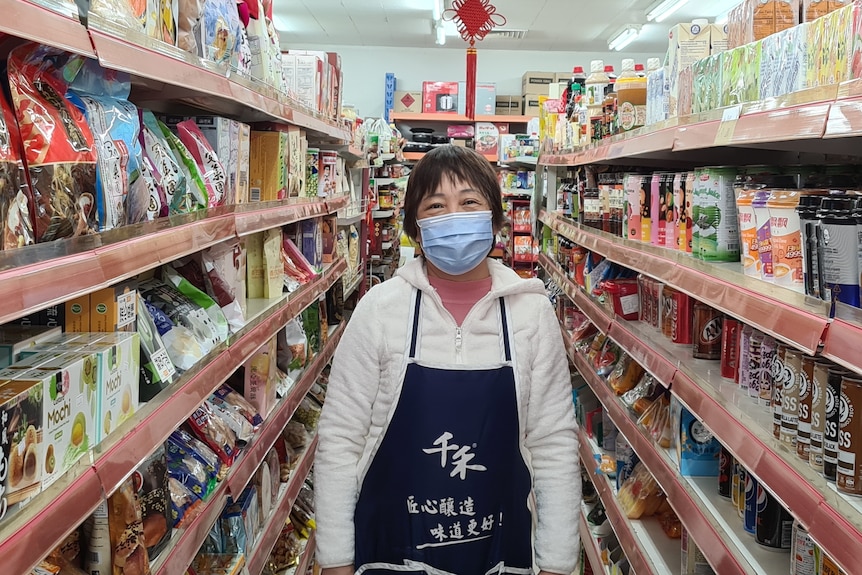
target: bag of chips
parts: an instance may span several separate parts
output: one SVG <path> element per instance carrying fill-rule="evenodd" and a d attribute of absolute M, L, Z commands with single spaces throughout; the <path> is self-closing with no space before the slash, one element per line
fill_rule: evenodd
<path fill-rule="evenodd" d="M 213 321 L 207 311 L 187 297 L 173 286 L 156 279 L 152 279 L 141 283 L 139 287 L 139 291 L 151 305 L 160 310 L 175 324 L 182 325 L 192 332 L 204 353 L 208 353 L 224 339 L 223 332 Z M 164 343 L 169 346 L 168 341 Z"/>
<path fill-rule="evenodd" d="M 137 471 L 141 479 L 139 494 L 142 509 L 144 542 L 151 560 L 160 554 L 166 547 L 171 538 L 170 501 L 166 452 L 164 445 L 160 445 L 154 453 L 147 458 Z"/>
<path fill-rule="evenodd" d="M 32 213 L 33 205 L 33 198 L 27 182 L 21 155 L 21 140 L 14 112 L 1 93 L 0 95 L 0 224 L 2 224 L 2 236 L 0 236 L 0 249 L 5 250 L 32 244 L 35 242 Z"/>
<path fill-rule="evenodd" d="M 139 116 L 141 124 L 140 141 L 145 162 L 151 175 L 158 194 L 158 217 L 165 217 L 169 215 L 175 196 L 184 197 L 186 193 L 186 179 L 178 161 L 162 133 L 161 128 L 152 112 L 145 110 L 139 110 Z"/>
<path fill-rule="evenodd" d="M 69 102 L 66 96 L 68 85 L 64 78 L 64 67 L 73 55 L 61 50 L 33 43 L 25 43 L 12 50 L 8 62 L 9 82 L 24 151 L 24 160 L 28 170 L 34 199 L 35 237 L 37 243 L 92 233 L 95 229 L 96 151 L 93 135 L 80 110 Z"/>

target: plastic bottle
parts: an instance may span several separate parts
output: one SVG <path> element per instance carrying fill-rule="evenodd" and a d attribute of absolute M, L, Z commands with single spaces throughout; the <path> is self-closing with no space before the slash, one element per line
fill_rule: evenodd
<path fill-rule="evenodd" d="M 613 65 L 607 65 L 603 68 L 605 73 L 609 79 L 609 85 L 605 89 L 605 95 L 607 95 L 614 91 L 614 85 L 617 79 Z"/>
<path fill-rule="evenodd" d="M 591 63 L 591 74 L 587 78 L 585 82 L 586 92 L 586 105 L 589 107 L 596 106 L 600 106 L 604 100 L 605 91 L 610 86 L 610 77 L 604 72 L 605 68 L 603 60 L 593 60 Z"/>
<path fill-rule="evenodd" d="M 566 113 L 568 118 L 572 118 L 576 111 L 575 96 L 576 91 L 581 94 L 585 94 L 586 81 L 587 77 L 582 66 L 574 66 L 572 76 L 568 84 L 567 91 Z"/>
<path fill-rule="evenodd" d="M 636 73 L 638 77 L 644 78 L 646 77 L 646 73 L 644 65 L 637 63 L 639 64 L 635 64 L 635 73 Z"/>
<path fill-rule="evenodd" d="M 647 63 L 647 74 L 651 73 L 657 70 L 661 67 L 661 62 L 659 58 L 653 57 L 652 58 L 648 58 Z"/>
<path fill-rule="evenodd" d="M 622 72 L 615 84 L 614 90 L 617 94 L 619 116 L 618 127 L 619 131 L 628 131 L 644 125 L 646 116 L 647 83 L 645 78 L 636 74 L 634 59 L 624 59 L 622 63 Z"/>

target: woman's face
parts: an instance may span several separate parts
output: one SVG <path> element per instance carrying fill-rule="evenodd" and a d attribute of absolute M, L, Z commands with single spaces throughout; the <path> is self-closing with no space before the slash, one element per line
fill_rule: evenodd
<path fill-rule="evenodd" d="M 437 190 L 425 197 L 422 201 L 417 212 L 417 220 L 458 212 L 474 212 L 491 210 L 489 203 L 482 193 L 466 183 L 459 180 L 454 181 L 449 178 L 444 178 Z"/>

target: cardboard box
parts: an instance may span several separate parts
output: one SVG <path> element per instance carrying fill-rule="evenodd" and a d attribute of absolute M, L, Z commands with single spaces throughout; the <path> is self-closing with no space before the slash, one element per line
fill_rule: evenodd
<path fill-rule="evenodd" d="M 281 228 L 273 228 L 263 232 L 263 252 L 264 274 L 263 298 L 268 299 L 273 299 L 282 295 L 284 287 L 284 267 L 281 256 L 282 244 L 282 232 Z"/>
<path fill-rule="evenodd" d="M 250 142 L 250 201 L 271 201 L 284 199 L 286 195 L 285 157 L 288 152 L 288 134 L 281 132 L 255 131 L 251 131 Z"/>
<path fill-rule="evenodd" d="M 99 398 L 97 383 L 97 360 L 95 356 L 73 351 L 56 353 L 52 360 L 20 374 L 17 380 L 38 383 L 42 390 L 43 455 L 42 488 L 47 488 L 69 470 L 78 460 L 99 442 L 99 431 L 94 422 L 98 410 Z"/>
<path fill-rule="evenodd" d="M 274 336 L 268 343 L 260 348 L 244 365 L 244 380 L 243 395 L 257 410 L 260 415 L 266 418 L 276 403 L 276 384 L 277 340 Z"/>
<path fill-rule="evenodd" d="M 322 259 L 323 263 L 332 263 L 337 256 L 337 217 L 333 215 L 329 216 L 325 216 L 321 218 L 322 234 Z"/>
<path fill-rule="evenodd" d="M 249 203 L 250 159 L 250 143 L 251 129 L 248 124 L 241 123 L 237 123 L 238 130 L 237 153 L 237 183 L 235 195 L 237 204 Z"/>
<path fill-rule="evenodd" d="M 340 55 L 334 52 L 295 50 L 290 50 L 287 54 L 298 57 L 296 65 L 298 89 L 304 89 L 302 83 L 304 67 L 312 62 L 301 59 L 312 56 L 318 60 L 319 64 L 315 63 L 319 76 L 317 91 L 318 91 L 319 111 L 330 118 L 340 118 L 343 94 L 343 84 L 342 63 Z"/>
<path fill-rule="evenodd" d="M 393 111 L 397 113 L 421 113 L 423 100 L 421 92 L 407 91 L 396 91 L 394 95 L 394 106 Z"/>
<path fill-rule="evenodd" d="M 458 111 L 459 82 L 423 82 L 422 101 L 422 113 L 447 113 L 456 114 Z"/>
<path fill-rule="evenodd" d="M 97 440 L 101 441 L 120 425 L 135 415 L 139 405 L 140 345 L 138 333 L 109 333 L 99 340 L 89 345 L 86 350 L 96 358 L 99 401 L 98 414 L 95 424 L 98 428 Z"/>
<path fill-rule="evenodd" d="M 556 81 L 556 73 L 548 72 L 526 72 L 522 77 L 522 95 L 543 95 L 547 94 L 548 85 Z"/>
<path fill-rule="evenodd" d="M 572 70 L 568 72 L 558 73 L 555 74 L 555 83 L 565 83 L 567 86 L 571 79 L 573 74 Z"/>
<path fill-rule="evenodd" d="M 90 295 L 88 294 L 69 300 L 65 304 L 65 332 L 90 332 Z"/>
<path fill-rule="evenodd" d="M 300 103 L 313 110 L 322 111 L 324 103 L 322 87 L 323 71 L 323 62 L 317 55 L 309 55 L 297 54 L 295 68 L 295 89 L 296 95 Z"/>
<path fill-rule="evenodd" d="M 714 55 L 728 50 L 728 28 L 727 24 L 721 25 L 712 24 L 709 28 L 710 36 L 710 54 Z"/>
<path fill-rule="evenodd" d="M 541 108 L 538 94 L 528 94 L 523 97 L 523 115 L 530 116 L 539 116 Z"/>
<path fill-rule="evenodd" d="M 90 293 L 90 332 L 135 332 L 137 317 L 137 280 L 130 279 L 110 287 Z"/>
<path fill-rule="evenodd" d="M 44 395 L 40 383 L 29 381 L 13 381 L 0 384 L 0 423 L 7 432 L 0 434 L 0 453 L 4 470 L 0 500 L 0 522 L 10 518 L 34 496 L 40 492 L 44 459 L 43 407 L 41 402 Z"/>
<path fill-rule="evenodd" d="M 21 354 L 41 343 L 58 339 L 62 334 L 62 330 L 58 327 L 51 328 L 42 326 L 33 326 L 29 327 L 12 325 L 5 325 L 0 328 L 0 369 L 7 367 L 21 359 Z"/>
<path fill-rule="evenodd" d="M 687 67 L 693 65 L 696 61 L 706 58 L 710 55 L 710 26 L 702 27 L 698 24 L 684 23 L 672 27 L 669 32 L 669 43 L 667 56 L 670 84 L 669 107 L 669 117 L 677 117 L 677 105 L 679 90 L 679 77 L 682 70 Z"/>
<path fill-rule="evenodd" d="M 264 270 L 263 249 L 263 232 L 250 235 L 246 238 L 247 256 L 247 280 L 246 282 L 248 299 L 262 299 L 264 296 L 264 278 L 265 274 Z"/>
<path fill-rule="evenodd" d="M 299 222 L 300 240 L 297 244 L 305 257 L 312 266 L 316 268 L 320 267 L 322 263 L 323 242 L 322 233 L 322 229 L 319 219 L 307 219 Z"/>
<path fill-rule="evenodd" d="M 500 131 L 494 123 L 486 122 L 476 122 L 475 150 L 485 156 L 496 160 L 499 154 L 499 145 Z"/>
<path fill-rule="evenodd" d="M 521 115 L 522 111 L 522 96 L 507 96 L 496 96 L 495 101 L 495 115 Z"/>

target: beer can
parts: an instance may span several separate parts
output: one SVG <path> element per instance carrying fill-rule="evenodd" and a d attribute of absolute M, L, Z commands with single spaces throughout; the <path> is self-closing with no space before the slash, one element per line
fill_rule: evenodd
<path fill-rule="evenodd" d="M 812 381 L 811 400 L 812 404 L 811 415 L 811 441 L 809 451 L 809 465 L 818 472 L 823 473 L 824 434 L 826 421 L 826 390 L 828 386 L 828 372 L 830 364 L 824 361 L 816 361 Z"/>
<path fill-rule="evenodd" d="M 721 359 L 720 368 L 721 376 L 726 379 L 735 380 L 737 376 L 738 368 L 738 337 L 741 324 L 735 319 L 725 316 L 723 320 L 721 347 Z"/>
<path fill-rule="evenodd" d="M 782 406 L 780 432 L 780 441 L 791 449 L 795 451 L 798 428 L 798 418 L 800 387 L 800 381 L 802 377 L 802 353 L 794 349 L 786 348 L 784 364 L 784 371 L 788 373 L 782 380 Z"/>
<path fill-rule="evenodd" d="M 760 401 L 761 363 L 763 342 L 765 337 L 762 333 L 755 330 L 749 340 L 748 356 L 749 358 L 749 375 L 748 388 L 749 396 L 756 402 Z"/>
<path fill-rule="evenodd" d="M 806 529 L 798 521 L 794 521 L 793 526 L 790 575 L 815 575 L 819 572 L 818 565 L 819 554 L 816 545 Z"/>
<path fill-rule="evenodd" d="M 732 482 L 732 495 L 731 500 L 736 509 L 738 517 L 742 520 L 744 518 L 745 506 L 745 483 L 747 473 L 745 469 L 739 462 L 734 460 Z"/>
<path fill-rule="evenodd" d="M 659 328 L 659 321 L 661 301 L 661 296 L 663 284 L 657 280 L 650 278 L 650 294 L 651 302 L 650 325 L 655 328 Z"/>
<path fill-rule="evenodd" d="M 750 365 L 750 355 L 749 350 L 750 342 L 754 329 L 750 326 L 746 325 L 740 330 L 739 337 L 739 358 L 738 383 L 741 391 L 748 393 L 751 372 Z"/>
<path fill-rule="evenodd" d="M 728 451 L 726 447 L 722 446 L 720 451 L 719 462 L 718 487 L 718 494 L 722 497 L 729 499 L 732 497 L 732 478 L 734 471 L 734 456 Z"/>
<path fill-rule="evenodd" d="M 826 418 L 824 437 L 823 470 L 824 477 L 829 481 L 836 481 L 838 456 L 839 429 L 841 384 L 843 376 L 847 373 L 844 369 L 834 366 L 828 369 L 828 384 L 826 388 L 825 406 Z"/>
<path fill-rule="evenodd" d="M 692 334 L 693 306 L 693 299 L 686 294 L 675 290 L 671 304 L 672 305 L 671 316 L 671 339 L 673 343 L 691 345 L 693 342 Z"/>
<path fill-rule="evenodd" d="M 814 357 L 805 356 L 802 360 L 802 368 L 801 377 L 799 381 L 799 399 L 798 416 L 797 439 L 797 456 L 804 461 L 809 461 L 810 455 L 811 431 L 811 416 L 813 401 L 812 390 L 813 386 L 814 370 L 816 363 Z"/>
<path fill-rule="evenodd" d="M 745 505 L 743 519 L 743 527 L 747 534 L 755 535 L 757 526 L 758 492 L 759 486 L 758 482 L 751 473 L 746 473 L 744 495 Z"/>
<path fill-rule="evenodd" d="M 791 549 L 793 518 L 777 499 L 770 494 L 762 485 L 758 485 L 757 490 L 755 538 L 758 544 L 769 550 L 778 551 L 785 551 Z"/>
<path fill-rule="evenodd" d="M 775 339 L 770 336 L 764 336 L 761 352 L 760 387 L 760 404 L 766 407 L 774 406 L 774 395 L 776 386 L 772 377 L 772 368 L 777 352 L 777 343 Z"/>
<path fill-rule="evenodd" d="M 840 492 L 852 495 L 862 495 L 862 449 L 862 379 L 854 375 L 847 374 L 842 377 L 841 390 L 839 401 L 839 419 L 838 423 L 839 431 L 837 474 L 836 486 Z"/>
<path fill-rule="evenodd" d="M 693 307 L 694 316 L 693 329 L 693 357 L 698 359 L 719 360 L 721 355 L 722 313 L 708 305 L 701 302 L 696 302 Z"/>

